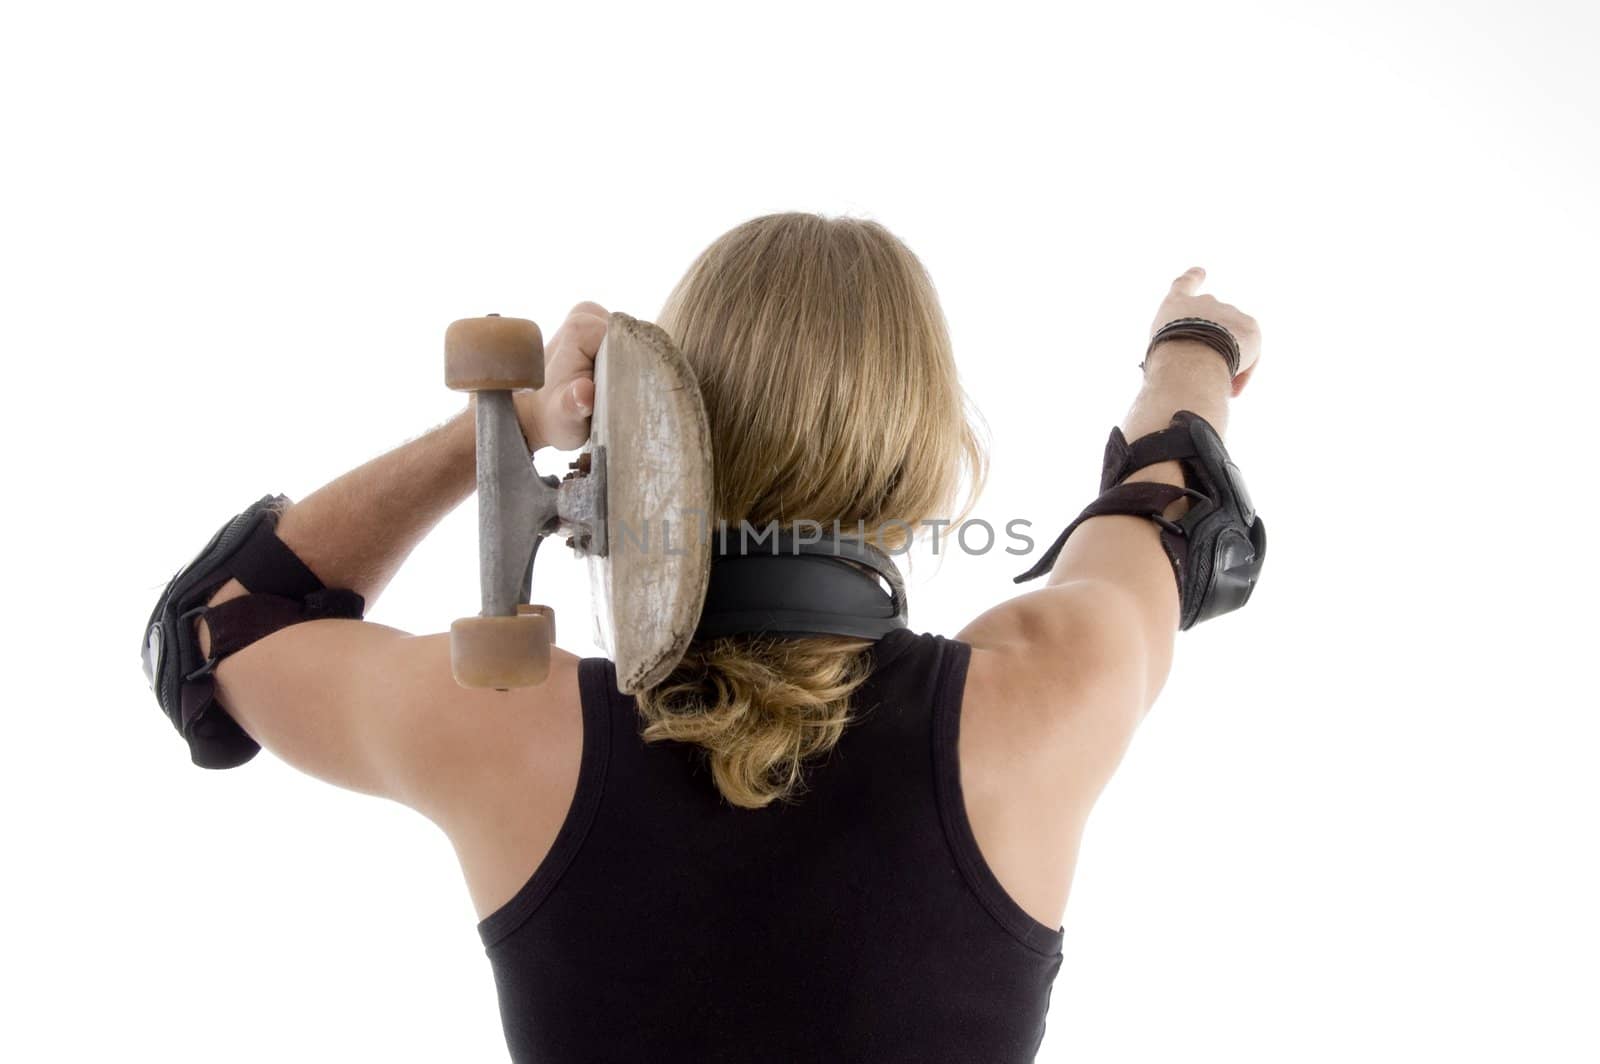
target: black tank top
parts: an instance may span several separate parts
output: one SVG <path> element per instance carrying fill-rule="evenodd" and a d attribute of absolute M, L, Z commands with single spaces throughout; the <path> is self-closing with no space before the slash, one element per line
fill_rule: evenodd
<path fill-rule="evenodd" d="M 495 977 L 508 1047 L 517 1062 L 878 1062 L 1031 1062 L 1042 1039 L 1051 986 L 1061 963 L 1062 933 L 1035 921 L 1009 897 L 982 859 L 964 811 L 955 749 L 970 647 L 957 641 L 899 630 L 875 644 L 873 673 L 852 699 L 855 718 L 832 753 L 809 766 L 803 795 L 758 811 L 733 808 L 720 798 L 697 746 L 643 741 L 634 700 L 617 692 L 612 663 L 585 658 L 578 669 L 585 729 L 575 798 L 548 856 L 517 895 L 478 925 Z"/>

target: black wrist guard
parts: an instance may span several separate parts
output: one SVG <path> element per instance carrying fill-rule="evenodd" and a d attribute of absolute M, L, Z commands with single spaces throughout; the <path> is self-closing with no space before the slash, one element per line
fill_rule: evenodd
<path fill-rule="evenodd" d="M 141 649 L 144 672 L 160 705 L 189 746 L 193 763 L 204 768 L 233 768 L 251 759 L 261 749 L 216 700 L 214 671 L 219 661 L 277 629 L 302 621 L 328 617 L 361 618 L 365 605 L 360 595 L 348 590 L 326 588 L 311 570 L 274 534 L 284 496 L 264 496 L 217 531 L 200 555 L 171 579 L 148 620 Z M 228 579 L 236 577 L 249 593 L 210 608 L 205 604 Z M 210 657 L 201 657 L 195 619 L 204 617 L 211 638 Z"/>
<path fill-rule="evenodd" d="M 1141 437 L 1130 444 L 1120 429 L 1114 426 L 1105 452 L 1100 496 L 1080 513 L 1032 568 L 1014 579 L 1019 583 L 1048 573 L 1072 532 L 1087 518 L 1111 513 L 1147 517 L 1161 527 L 1160 539 L 1174 569 L 1180 597 L 1180 630 L 1243 606 L 1251 595 L 1265 556 L 1266 536 L 1238 469 L 1229 458 L 1222 441 L 1210 424 L 1193 411 L 1179 410 L 1167 428 Z M 1187 487 L 1157 482 L 1120 483 L 1131 472 L 1168 459 L 1180 461 Z M 1162 516 L 1168 506 L 1182 496 L 1192 500 L 1188 510 L 1174 522 Z"/>

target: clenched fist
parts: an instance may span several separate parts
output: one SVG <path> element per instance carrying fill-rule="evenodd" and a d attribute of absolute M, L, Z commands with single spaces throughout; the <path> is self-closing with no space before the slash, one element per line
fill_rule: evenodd
<path fill-rule="evenodd" d="M 513 399 L 522 431 L 531 452 L 550 446 L 562 450 L 575 450 L 586 442 L 595 399 L 594 364 L 608 326 L 609 312 L 597 303 L 585 301 L 576 305 L 544 347 L 544 385 L 537 390 L 525 389 L 514 392 Z M 470 402 L 475 412 L 476 397 L 474 393 Z"/>

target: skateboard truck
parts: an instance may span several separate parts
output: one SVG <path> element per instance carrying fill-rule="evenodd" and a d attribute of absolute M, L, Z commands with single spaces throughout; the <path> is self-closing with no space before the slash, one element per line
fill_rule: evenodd
<path fill-rule="evenodd" d="M 452 675 L 461 686 L 503 690 L 540 684 L 548 674 L 555 619 L 550 607 L 529 604 L 535 554 L 546 535 L 561 535 L 589 564 L 598 640 L 616 660 L 619 689 L 628 694 L 656 683 L 682 658 L 704 603 L 710 555 L 693 533 L 709 534 L 705 520 L 711 497 L 709 425 L 693 372 L 665 332 L 653 324 L 613 312 L 595 364 L 596 397 L 589 442 L 564 479 L 538 473 L 528 449 L 513 401 L 513 391 L 543 386 L 543 337 L 534 321 L 493 315 L 456 321 L 445 332 L 446 386 L 476 393 L 476 446 L 481 614 L 451 624 Z"/>

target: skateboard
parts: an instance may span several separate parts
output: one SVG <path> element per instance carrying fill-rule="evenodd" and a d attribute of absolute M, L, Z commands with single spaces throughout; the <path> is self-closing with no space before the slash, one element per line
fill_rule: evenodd
<path fill-rule="evenodd" d="M 596 396 L 588 441 L 563 478 L 540 474 L 524 441 L 513 400 L 514 390 L 543 387 L 543 342 L 539 327 L 530 320 L 492 315 L 455 321 L 445 332 L 446 387 L 476 393 L 476 445 L 481 613 L 455 621 L 450 628 L 452 673 L 460 686 L 503 690 L 540 684 L 548 674 L 555 622 L 553 609 L 530 603 L 534 560 L 544 539 L 558 534 L 588 565 L 597 640 L 615 662 L 619 690 L 632 694 L 658 683 L 682 658 L 701 614 L 709 575 L 709 514 L 713 497 L 709 422 L 693 371 L 664 329 L 614 311 L 594 365 Z"/>

